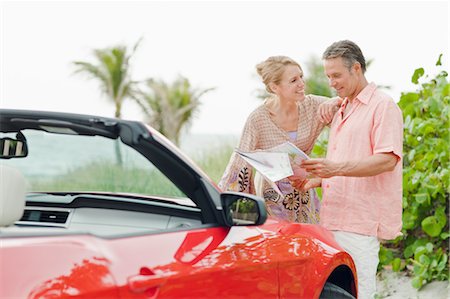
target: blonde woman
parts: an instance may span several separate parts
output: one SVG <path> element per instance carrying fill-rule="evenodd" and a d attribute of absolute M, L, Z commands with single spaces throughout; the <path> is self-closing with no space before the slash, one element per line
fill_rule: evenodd
<path fill-rule="evenodd" d="M 307 154 L 311 152 L 315 142 L 322 130 L 332 119 L 340 104 L 340 99 L 330 99 L 326 97 L 304 94 L 305 87 L 302 69 L 298 63 L 286 56 L 273 56 L 260 63 L 256 67 L 257 71 L 271 96 L 267 99 L 249 115 L 244 127 L 238 147 L 243 151 L 251 151 L 268 149 L 288 141 L 293 143 Z M 234 152 L 219 184 L 223 190 L 244 192 L 261 195 L 265 200 L 270 215 L 292 222 L 313 223 L 318 223 L 320 203 L 314 189 L 306 191 L 300 191 L 303 183 L 295 176 L 281 180 L 277 184 L 283 195 L 278 194 L 262 177 L 254 177 L 251 166 Z"/>

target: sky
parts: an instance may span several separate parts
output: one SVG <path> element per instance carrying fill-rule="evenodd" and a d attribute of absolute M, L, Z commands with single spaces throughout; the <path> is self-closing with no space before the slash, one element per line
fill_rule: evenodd
<path fill-rule="evenodd" d="M 180 75 L 188 78 L 194 88 L 216 88 L 202 96 L 200 109 L 189 131 L 193 134 L 240 134 L 247 117 L 261 102 L 256 96 L 256 90 L 264 88 L 255 71 L 256 64 L 273 55 L 287 55 L 303 65 L 313 56 L 320 58 L 326 47 L 338 40 L 349 39 L 357 43 L 367 59 L 373 60 L 365 75 L 370 82 L 391 86 L 388 92 L 397 102 L 402 92 L 413 91 L 418 88 L 409 81 L 416 68 L 422 67 L 431 75 L 438 72 L 435 63 L 442 52 L 445 70 L 449 70 L 449 1 L 184 1 L 0 1 L 0 108 L 30 109 L 81 113 L 112 117 L 114 113 L 114 105 L 101 93 L 98 83 L 74 72 L 73 60 L 94 61 L 91 50 L 123 44 L 131 47 L 142 37 L 141 43 L 131 62 L 131 72 L 135 81 L 150 78 L 172 82 Z M 125 101 L 122 111 L 124 119 L 144 120 L 139 107 L 131 101 Z"/>

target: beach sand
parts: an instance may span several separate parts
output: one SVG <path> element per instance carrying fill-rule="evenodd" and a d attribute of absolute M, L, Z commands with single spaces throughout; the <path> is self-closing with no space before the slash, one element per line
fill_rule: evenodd
<path fill-rule="evenodd" d="M 386 269 L 377 274 L 377 299 L 450 299 L 450 290 L 448 281 L 436 281 L 425 285 L 419 290 L 415 289 L 411 284 L 411 277 L 408 277 L 404 272 L 397 273 L 388 269 Z"/>

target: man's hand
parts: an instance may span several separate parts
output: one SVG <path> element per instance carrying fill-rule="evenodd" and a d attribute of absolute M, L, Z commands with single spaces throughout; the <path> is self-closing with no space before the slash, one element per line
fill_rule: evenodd
<path fill-rule="evenodd" d="M 302 161 L 301 167 L 305 169 L 308 172 L 318 177 L 323 178 L 327 178 L 338 175 L 341 168 L 339 163 L 334 162 L 326 159 L 310 159 Z"/>
<path fill-rule="evenodd" d="M 317 113 L 319 118 L 321 122 L 325 124 L 329 124 L 332 120 L 334 116 L 334 115 L 338 110 L 341 105 L 343 100 L 340 98 L 335 98 L 337 99 L 332 99 L 325 102 L 319 105 Z"/>

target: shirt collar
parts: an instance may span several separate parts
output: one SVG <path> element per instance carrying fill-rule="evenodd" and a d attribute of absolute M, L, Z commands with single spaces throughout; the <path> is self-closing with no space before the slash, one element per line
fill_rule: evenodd
<path fill-rule="evenodd" d="M 356 97 L 355 99 L 357 99 L 362 103 L 367 105 L 369 103 L 372 96 L 377 87 L 377 85 L 373 82 L 372 82 L 366 86 Z"/>

